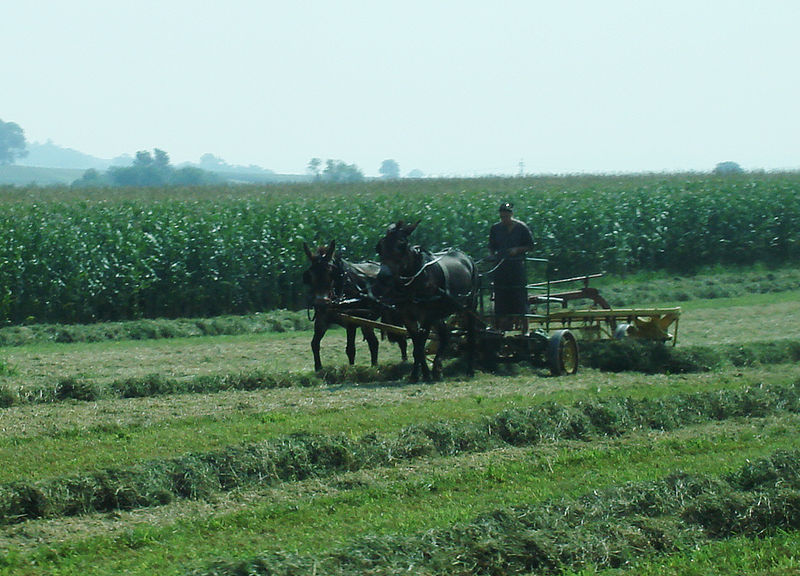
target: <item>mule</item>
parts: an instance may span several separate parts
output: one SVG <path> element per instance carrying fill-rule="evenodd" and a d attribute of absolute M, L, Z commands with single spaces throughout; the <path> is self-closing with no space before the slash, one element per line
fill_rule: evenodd
<path fill-rule="evenodd" d="M 413 364 L 410 380 L 417 381 L 420 375 L 426 380 L 441 377 L 442 359 L 450 339 L 450 330 L 445 321 L 455 314 L 460 315 L 465 324 L 467 340 L 467 370 L 472 375 L 476 333 L 476 311 L 478 292 L 478 273 L 474 261 L 464 252 L 454 249 L 434 254 L 424 248 L 409 245 L 409 237 L 420 223 L 406 224 L 401 220 L 391 225 L 376 246 L 381 264 L 376 290 L 386 305 L 393 306 L 399 313 L 413 343 Z M 440 341 L 430 370 L 426 360 L 426 344 L 432 329 Z"/>
<path fill-rule="evenodd" d="M 371 300 L 372 287 L 380 270 L 380 265 L 373 262 L 352 263 L 335 253 L 335 239 L 327 247 L 323 246 L 312 252 L 306 243 L 302 244 L 310 263 L 309 268 L 303 273 L 303 280 L 309 287 L 314 313 L 314 333 L 311 344 L 316 372 L 321 370 L 320 343 L 332 323 L 345 327 L 347 337 L 346 352 L 349 364 L 354 365 L 356 351 L 355 340 L 357 328 L 355 324 L 341 321 L 337 315 L 335 308 L 345 311 L 352 310 L 353 314 L 372 320 L 380 318 L 381 313 Z M 379 342 L 372 327 L 361 326 L 361 330 L 370 350 L 371 365 L 377 365 Z M 407 342 L 405 337 L 389 334 L 387 339 L 399 345 L 403 362 L 407 360 Z M 392 324 L 392 318 L 384 316 L 383 320 Z"/>

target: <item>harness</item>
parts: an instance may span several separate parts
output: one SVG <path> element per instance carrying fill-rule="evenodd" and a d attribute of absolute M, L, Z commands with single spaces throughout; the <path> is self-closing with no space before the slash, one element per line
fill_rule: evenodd
<path fill-rule="evenodd" d="M 368 298 L 368 293 L 364 291 L 357 281 L 360 274 L 366 280 L 370 276 L 356 264 L 347 261 L 337 256 L 328 261 L 327 266 L 331 279 L 330 289 L 328 293 L 331 304 L 337 305 L 360 299 Z M 319 307 L 313 303 L 313 298 L 310 294 L 307 306 L 307 315 L 310 320 L 315 320 Z"/>
<path fill-rule="evenodd" d="M 426 298 L 415 297 L 411 300 L 418 303 L 434 301 L 438 299 L 447 299 L 462 307 L 458 302 L 458 298 L 463 298 L 472 295 L 472 290 L 464 294 L 453 294 L 451 288 L 451 281 L 449 268 L 441 264 L 441 260 L 447 255 L 452 253 L 454 249 L 449 249 L 435 253 L 431 253 L 416 245 L 412 250 L 418 258 L 422 258 L 423 254 L 431 254 L 434 258 L 422 264 L 417 272 L 406 280 L 401 277 L 403 281 L 403 287 L 408 288 L 432 266 L 437 266 L 441 271 L 444 282 L 442 286 L 436 286 L 436 294 Z"/>

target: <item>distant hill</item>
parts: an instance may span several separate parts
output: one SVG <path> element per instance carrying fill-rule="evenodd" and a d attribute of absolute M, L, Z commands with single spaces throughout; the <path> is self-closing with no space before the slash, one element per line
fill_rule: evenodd
<path fill-rule="evenodd" d="M 27 147 L 28 155 L 10 166 L 0 166 L 0 184 L 22 186 L 34 184 L 39 186 L 58 185 L 69 185 L 81 177 L 86 170 L 93 169 L 103 173 L 113 166 L 130 166 L 133 161 L 132 155 L 124 155 L 111 159 L 102 159 L 73 149 L 60 146 L 50 141 L 44 143 L 29 143 Z M 271 170 L 252 165 L 247 166 L 231 165 L 211 154 L 205 154 L 199 163 L 182 163 L 176 168 L 192 167 L 215 173 L 226 182 L 245 183 L 300 182 L 310 180 L 309 175 L 277 174 Z"/>
<path fill-rule="evenodd" d="M 28 152 L 27 156 L 16 161 L 17 166 L 24 166 L 46 168 L 59 168 L 85 170 L 92 169 L 103 171 L 112 166 L 122 166 L 129 165 L 132 161 L 132 157 L 128 155 L 122 156 L 112 159 L 104 159 L 95 157 L 73 149 L 59 146 L 50 141 L 43 144 L 36 142 L 28 144 L 27 148 Z"/>
<path fill-rule="evenodd" d="M 69 185 L 73 182 L 81 177 L 85 171 L 81 169 L 61 168 L 46 168 L 16 165 L 0 165 L 0 185 L 27 186 L 35 185 L 38 186 L 50 186 Z"/>

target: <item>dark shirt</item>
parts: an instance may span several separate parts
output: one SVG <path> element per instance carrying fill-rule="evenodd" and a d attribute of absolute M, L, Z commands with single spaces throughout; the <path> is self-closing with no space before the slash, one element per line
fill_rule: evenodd
<path fill-rule="evenodd" d="M 520 254 L 514 257 L 510 257 L 504 252 L 514 247 L 524 246 L 529 248 L 533 246 L 533 241 L 531 233 L 526 224 L 513 218 L 511 221 L 513 225 L 510 230 L 502 222 L 498 222 L 493 225 L 490 230 L 489 241 L 489 248 L 496 253 L 499 258 L 510 258 L 516 260 L 520 260 L 524 259 L 524 254 Z"/>
<path fill-rule="evenodd" d="M 518 313 L 526 313 L 527 305 L 527 291 L 525 287 L 527 280 L 525 267 L 524 252 L 512 257 L 507 253 L 509 249 L 516 247 L 533 247 L 533 240 L 530 231 L 526 224 L 516 219 L 512 219 L 513 225 L 510 230 L 501 222 L 495 224 L 490 228 L 489 247 L 495 254 L 498 260 L 504 260 L 494 272 L 493 277 L 495 296 L 495 312 L 499 314 Z"/>

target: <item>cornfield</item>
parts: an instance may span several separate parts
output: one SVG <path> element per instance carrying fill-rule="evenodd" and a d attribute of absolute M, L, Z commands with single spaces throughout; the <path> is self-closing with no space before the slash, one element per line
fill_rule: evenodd
<path fill-rule="evenodd" d="M 800 173 L 784 173 L 721 178 L 704 175 L 569 177 L 370 182 L 347 186 L 292 185 L 231 188 L 92 190 L 0 188 L 0 323 L 83 322 L 159 317 L 215 316 L 303 306 L 304 289 L 300 278 L 306 263 L 301 243 L 326 243 L 334 238 L 349 260 L 374 259 L 374 246 L 388 223 L 399 219 L 423 221 L 415 234 L 418 243 L 434 250 L 450 246 L 461 247 L 477 259 L 483 258 L 489 228 L 501 200 L 515 203 L 515 216 L 528 222 L 537 245 L 536 255 L 547 256 L 562 275 L 597 272 L 624 273 L 645 270 L 690 270 L 712 265 L 779 264 L 800 261 Z"/>

